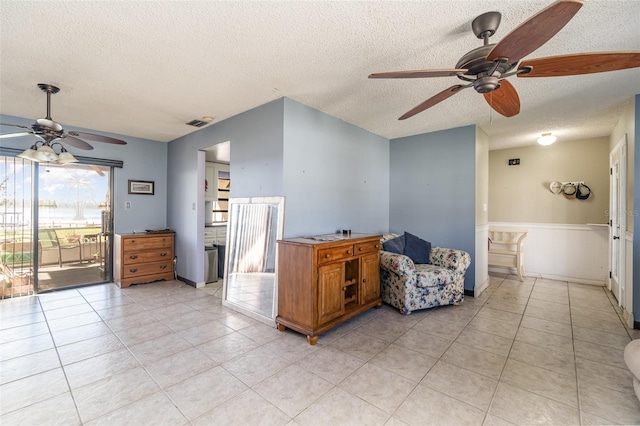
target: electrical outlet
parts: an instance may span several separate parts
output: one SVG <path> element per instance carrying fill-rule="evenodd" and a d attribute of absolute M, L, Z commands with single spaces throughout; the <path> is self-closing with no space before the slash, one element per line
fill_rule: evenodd
<path fill-rule="evenodd" d="M 196 208 L 196 203 L 194 203 L 196 202 L 192 203 L 192 210 L 194 210 L 195 212 Z"/>
<path fill-rule="evenodd" d="M 509 159 L 508 161 L 508 165 L 512 166 L 513 165 L 520 165 L 520 159 L 518 158 L 514 158 L 516 159 Z"/>
<path fill-rule="evenodd" d="M 131 208 L 131 201 L 125 201 L 124 205 L 124 209 L 126 210 L 130 210 Z"/>

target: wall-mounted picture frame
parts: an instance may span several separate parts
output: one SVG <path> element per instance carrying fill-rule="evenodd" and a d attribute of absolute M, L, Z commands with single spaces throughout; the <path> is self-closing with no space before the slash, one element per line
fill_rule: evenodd
<path fill-rule="evenodd" d="M 128 180 L 128 193 L 133 194 L 154 195 L 154 183 L 155 182 L 151 181 Z"/>

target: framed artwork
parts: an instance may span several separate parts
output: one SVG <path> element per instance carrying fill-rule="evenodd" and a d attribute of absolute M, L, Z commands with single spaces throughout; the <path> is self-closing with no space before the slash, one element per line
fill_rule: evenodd
<path fill-rule="evenodd" d="M 128 194 L 135 194 L 154 195 L 154 181 L 148 181 L 128 180 Z"/>

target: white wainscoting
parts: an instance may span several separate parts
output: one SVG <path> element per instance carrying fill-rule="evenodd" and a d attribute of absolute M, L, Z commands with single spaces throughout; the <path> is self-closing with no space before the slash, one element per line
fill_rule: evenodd
<path fill-rule="evenodd" d="M 478 296 L 485 290 L 489 283 L 488 264 L 488 239 L 489 225 L 476 226 L 476 233 L 475 250 L 476 258 L 474 259 L 475 263 L 475 280 L 474 297 Z"/>
<path fill-rule="evenodd" d="M 633 328 L 634 321 L 633 302 L 633 287 L 634 283 L 633 276 L 633 233 L 627 231 L 625 234 L 625 281 L 626 297 L 622 304 L 623 306 L 623 313 L 625 321 L 630 328 Z"/>
<path fill-rule="evenodd" d="M 605 285 L 609 272 L 608 245 L 609 231 L 608 226 L 600 225 L 528 223 L 504 222 L 490 222 L 489 227 L 510 227 L 525 228 L 529 230 L 528 236 L 524 241 L 524 267 L 527 276 L 561 280 L 590 284 Z M 504 272 L 505 268 L 496 268 L 492 266 L 489 270 Z"/>

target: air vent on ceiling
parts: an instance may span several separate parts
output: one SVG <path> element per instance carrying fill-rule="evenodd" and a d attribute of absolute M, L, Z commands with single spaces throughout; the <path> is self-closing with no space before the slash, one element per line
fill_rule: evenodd
<path fill-rule="evenodd" d="M 193 119 L 185 124 L 197 127 L 202 127 L 209 123 L 206 121 L 201 120 L 197 119 Z"/>

